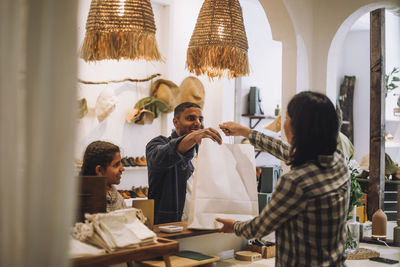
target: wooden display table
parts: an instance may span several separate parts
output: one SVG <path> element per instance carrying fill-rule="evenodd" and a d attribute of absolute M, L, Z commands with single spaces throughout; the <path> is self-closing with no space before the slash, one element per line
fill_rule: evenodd
<path fill-rule="evenodd" d="M 151 245 L 136 248 L 119 250 L 105 254 L 93 256 L 83 257 L 72 259 L 73 267 L 100 267 L 127 262 L 138 261 L 144 261 L 142 260 L 163 256 L 167 266 L 171 266 L 169 260 L 169 254 L 171 254 L 179 251 L 179 244 L 177 241 L 171 240 L 164 238 L 158 237 L 158 243 Z"/>

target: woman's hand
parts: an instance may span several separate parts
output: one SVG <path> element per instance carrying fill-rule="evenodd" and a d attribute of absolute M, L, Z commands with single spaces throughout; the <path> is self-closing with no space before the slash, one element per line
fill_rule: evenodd
<path fill-rule="evenodd" d="M 250 132 L 250 128 L 243 126 L 235 122 L 226 122 L 219 124 L 220 129 L 223 131 L 226 136 L 242 136 L 248 138 L 249 132 Z"/>
<path fill-rule="evenodd" d="M 228 233 L 232 233 L 234 232 L 234 228 L 233 228 L 235 221 L 230 219 L 216 218 L 216 221 L 223 223 L 223 227 L 219 229 L 219 232 Z"/>

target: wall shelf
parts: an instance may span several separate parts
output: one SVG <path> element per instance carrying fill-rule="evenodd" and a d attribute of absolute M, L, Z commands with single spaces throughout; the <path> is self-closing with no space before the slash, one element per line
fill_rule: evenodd
<path fill-rule="evenodd" d="M 266 118 L 266 116 L 261 114 L 258 115 L 254 114 L 255 115 L 249 114 L 242 114 L 243 117 L 248 117 L 249 119 L 249 125 L 251 129 L 253 129 L 258 125 L 261 120 Z M 252 124 L 253 120 L 256 120 L 255 124 Z"/>

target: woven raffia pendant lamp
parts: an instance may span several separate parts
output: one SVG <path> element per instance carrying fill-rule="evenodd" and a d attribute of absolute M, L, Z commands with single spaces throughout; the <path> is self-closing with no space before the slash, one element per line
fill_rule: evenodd
<path fill-rule="evenodd" d="M 131 59 L 129 60 L 143 59 L 149 61 L 154 60 L 161 61 L 161 56 L 159 52 L 155 36 L 156 26 L 155 28 L 154 16 L 150 0 L 92 0 L 86 24 L 86 33 L 81 52 L 81 57 L 86 61 L 95 61 L 107 59 Z"/>
<path fill-rule="evenodd" d="M 186 65 L 189 71 L 198 75 L 205 74 L 212 78 L 220 78 L 225 75 L 229 78 L 233 78 L 243 76 L 249 74 L 248 53 L 248 43 L 243 22 L 242 10 L 238 0 L 205 0 L 202 6 L 188 47 Z"/>

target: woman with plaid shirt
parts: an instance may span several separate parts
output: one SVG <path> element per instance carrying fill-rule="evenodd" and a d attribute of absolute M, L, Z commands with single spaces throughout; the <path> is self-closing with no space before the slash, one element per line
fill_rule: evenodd
<path fill-rule="evenodd" d="M 276 236 L 276 251 L 275 266 L 345 266 L 345 257 L 344 250 L 346 221 L 350 186 L 348 172 L 342 153 L 337 150 L 338 120 L 334 106 L 327 96 L 318 93 L 307 91 L 295 95 L 288 104 L 286 117 L 283 128 L 289 144 L 284 143 L 280 140 L 250 129 L 233 122 L 226 122 L 219 125 L 226 135 L 247 137 L 255 147 L 269 153 L 291 165 L 290 171 L 280 177 L 269 202 L 258 216 L 249 221 L 240 222 L 227 219 L 217 218 L 224 226 L 219 231 L 243 236 L 248 239 L 255 238 L 260 238 L 274 231 Z"/>

